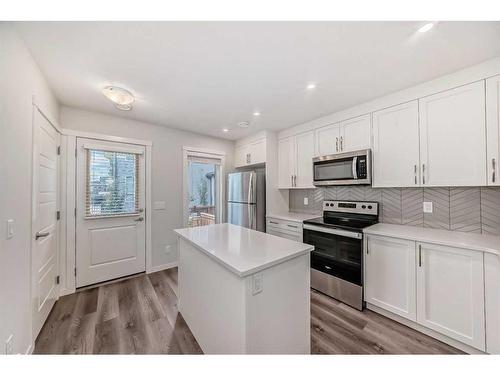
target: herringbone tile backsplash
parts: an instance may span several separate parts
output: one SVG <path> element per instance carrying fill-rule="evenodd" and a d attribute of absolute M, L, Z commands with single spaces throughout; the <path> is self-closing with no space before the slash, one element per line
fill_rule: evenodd
<path fill-rule="evenodd" d="M 333 187 L 290 191 L 290 211 L 312 213 L 321 213 L 323 200 L 327 199 L 376 201 L 381 203 L 379 221 L 387 223 L 400 224 L 461 231 L 466 232 L 483 233 L 500 235 L 500 187 L 433 188 L 376 188 L 356 186 L 354 187 Z M 433 214 L 423 214 L 423 201 L 433 202 Z M 309 202 L 307 206 L 303 205 L 304 197 L 308 197 Z"/>

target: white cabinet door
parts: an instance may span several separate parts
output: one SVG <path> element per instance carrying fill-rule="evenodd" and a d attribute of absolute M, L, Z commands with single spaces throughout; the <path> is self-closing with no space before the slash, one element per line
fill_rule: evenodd
<path fill-rule="evenodd" d="M 235 167 L 241 167 L 247 165 L 248 156 L 249 152 L 249 146 L 247 145 L 243 145 L 235 147 Z"/>
<path fill-rule="evenodd" d="M 486 146 L 485 121 L 485 85 L 484 80 L 423 98 L 419 100 L 420 120 L 420 136 L 422 172 L 422 184 L 426 186 L 478 186 L 486 184 L 486 166 L 484 161 Z"/>
<path fill-rule="evenodd" d="M 265 163 L 266 161 L 266 141 L 265 139 L 261 139 L 260 141 L 254 142 L 249 145 L 249 153 L 250 155 L 249 164 L 256 164 Z"/>
<path fill-rule="evenodd" d="M 415 275 L 416 269 L 415 242 L 411 241 L 386 237 L 373 236 L 369 235 L 367 239 L 367 248 L 365 254 L 365 301 L 413 321 L 416 321 L 416 292 Z"/>
<path fill-rule="evenodd" d="M 484 254 L 485 282 L 485 300 L 486 322 L 486 336 L 487 340 L 486 347 L 486 351 L 491 354 L 500 354 L 500 257 L 496 254 Z"/>
<path fill-rule="evenodd" d="M 340 152 L 340 123 L 335 124 L 320 128 L 315 131 L 316 144 L 316 148 L 315 152 L 316 156 L 321 156 L 333 154 Z"/>
<path fill-rule="evenodd" d="M 278 143 L 278 162 L 279 170 L 278 172 L 279 188 L 291 188 L 293 185 L 293 178 L 295 174 L 295 148 L 294 137 L 287 137 L 289 138 L 280 139 Z"/>
<path fill-rule="evenodd" d="M 344 121 L 340 123 L 340 147 L 342 152 L 346 152 L 371 148 L 371 115 L 367 114 L 359 117 Z"/>
<path fill-rule="evenodd" d="M 499 75 L 486 80 L 486 112 L 487 134 L 487 185 L 500 185 L 498 161 L 500 156 L 500 75 Z"/>
<path fill-rule="evenodd" d="M 484 282 L 483 261 L 483 252 L 474 251 L 423 243 L 417 243 L 417 322 L 420 324 L 478 349 L 485 350 Z"/>
<path fill-rule="evenodd" d="M 296 170 L 295 187 L 302 188 L 313 188 L 313 164 L 312 160 L 314 156 L 314 131 L 303 133 L 295 136 L 296 154 L 296 165 L 295 172 Z"/>
<path fill-rule="evenodd" d="M 419 135 L 418 101 L 416 100 L 379 111 L 373 113 L 373 144 L 372 148 L 373 164 L 373 187 L 414 187 L 420 185 Z"/>

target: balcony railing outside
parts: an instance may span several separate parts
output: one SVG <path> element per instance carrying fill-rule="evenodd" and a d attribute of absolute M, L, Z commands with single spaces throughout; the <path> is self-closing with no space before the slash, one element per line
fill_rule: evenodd
<path fill-rule="evenodd" d="M 215 206 L 196 206 L 190 207 L 189 215 L 189 219 L 188 226 L 190 227 L 194 227 L 208 225 L 215 223 Z"/>

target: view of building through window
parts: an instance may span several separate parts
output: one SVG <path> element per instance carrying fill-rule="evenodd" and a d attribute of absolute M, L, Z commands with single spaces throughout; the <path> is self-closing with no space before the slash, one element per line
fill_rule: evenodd
<path fill-rule="evenodd" d="M 216 177 L 217 169 L 215 164 L 212 164 L 189 161 L 188 177 L 189 209 L 189 226 L 197 226 L 215 223 L 216 189 Z"/>
<path fill-rule="evenodd" d="M 137 182 L 138 158 L 137 154 L 105 151 L 101 150 L 88 150 L 87 159 L 87 185 L 86 212 L 87 216 L 98 216 L 124 214 L 136 213 L 138 209 L 138 189 Z"/>

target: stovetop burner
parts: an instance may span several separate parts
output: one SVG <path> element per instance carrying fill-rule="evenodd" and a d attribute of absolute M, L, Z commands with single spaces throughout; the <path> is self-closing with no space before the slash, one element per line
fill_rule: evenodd
<path fill-rule="evenodd" d="M 324 201 L 323 206 L 323 217 L 321 217 L 304 221 L 304 224 L 320 225 L 320 226 L 341 228 L 347 230 L 360 231 L 364 228 L 377 223 L 378 221 L 378 202 L 344 201 Z"/>

